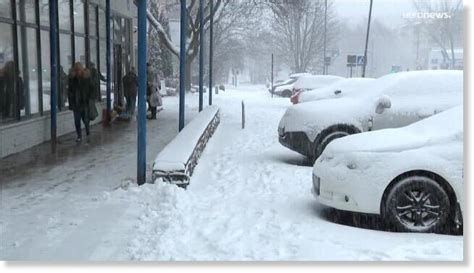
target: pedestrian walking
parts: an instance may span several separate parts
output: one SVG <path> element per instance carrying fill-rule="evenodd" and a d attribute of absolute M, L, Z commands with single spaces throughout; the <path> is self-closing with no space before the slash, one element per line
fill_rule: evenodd
<path fill-rule="evenodd" d="M 138 76 L 137 76 L 135 68 L 131 68 L 131 70 L 127 73 L 123 79 L 124 93 L 126 100 L 126 112 L 132 117 L 135 113 L 136 102 L 138 87 Z"/>
<path fill-rule="evenodd" d="M 84 69 L 81 62 L 75 63 L 69 74 L 68 91 L 69 109 L 73 111 L 74 115 L 74 120 L 77 137 L 76 142 L 82 142 L 82 138 L 81 119 L 85 126 L 86 134 L 88 137 L 90 134 L 90 120 L 91 104 L 91 100 L 93 103 L 93 87 L 90 76 L 90 72 L 88 69 Z"/>

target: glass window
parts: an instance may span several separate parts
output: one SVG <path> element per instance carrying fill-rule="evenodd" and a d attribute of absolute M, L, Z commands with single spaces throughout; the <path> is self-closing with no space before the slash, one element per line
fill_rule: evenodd
<path fill-rule="evenodd" d="M 0 23 L 0 112 L 1 122 L 7 121 L 13 119 L 14 116 L 13 107 L 15 103 L 14 88 L 14 74 L 15 66 L 14 61 L 12 33 L 12 26 L 9 24 Z"/>
<path fill-rule="evenodd" d="M 17 0 L 17 18 L 19 21 L 31 23 L 35 23 L 36 19 L 35 6 L 35 2 L 38 0 Z"/>
<path fill-rule="evenodd" d="M 69 71 L 72 66 L 72 60 L 71 39 L 71 35 L 65 34 L 60 34 L 60 55 L 59 82 L 58 103 L 61 110 L 66 110 L 67 103 L 67 99 L 68 77 Z"/>
<path fill-rule="evenodd" d="M 74 24 L 74 31 L 77 33 L 84 33 L 85 31 L 85 22 L 84 9 L 84 5 L 83 0 L 73 0 L 73 4 Z"/>
<path fill-rule="evenodd" d="M 0 17 L 12 18 L 11 17 L 11 11 L 10 0 L 0 0 Z"/>
<path fill-rule="evenodd" d="M 39 4 L 38 2 L 39 7 L 40 19 L 40 24 L 45 26 L 49 26 L 49 0 L 39 0 Z"/>
<path fill-rule="evenodd" d="M 95 37 L 97 36 L 97 30 L 96 13 L 96 9 L 94 6 L 90 5 L 89 8 L 89 35 Z"/>
<path fill-rule="evenodd" d="M 84 65 L 86 63 L 85 48 L 85 39 L 82 37 L 75 36 L 75 62 L 80 62 Z"/>
<path fill-rule="evenodd" d="M 100 40 L 100 52 L 99 50 L 100 56 L 100 63 L 99 72 L 105 77 L 107 77 L 106 56 L 106 41 L 104 40 Z M 104 97 L 106 93 L 106 84 L 103 82 L 102 81 L 100 85 L 101 87 L 101 91 L 102 97 Z"/>
<path fill-rule="evenodd" d="M 106 24 L 105 15 L 105 11 L 101 9 L 99 9 L 99 34 L 100 38 L 105 39 L 106 35 Z"/>
<path fill-rule="evenodd" d="M 71 29 L 70 10 L 70 0 L 61 0 L 58 2 L 58 6 L 59 22 L 59 28 L 63 30 L 67 30 L 70 31 Z"/>
<path fill-rule="evenodd" d="M 50 107 L 51 79 L 50 81 L 51 77 L 50 46 L 49 48 L 50 43 L 49 32 L 41 30 L 41 47 L 42 69 L 42 75 L 43 97 L 43 110 L 48 112 L 51 108 Z"/>
<path fill-rule="evenodd" d="M 18 40 L 19 48 L 18 52 L 19 62 L 19 75 L 18 79 L 19 83 L 19 95 L 21 116 L 28 116 L 31 114 L 37 114 L 39 111 L 39 98 L 37 60 L 36 31 L 36 29 L 24 27 L 18 27 Z M 27 42 L 32 41 L 34 42 Z"/>
<path fill-rule="evenodd" d="M 123 34 L 122 27 L 122 21 L 120 17 L 114 17 L 113 24 L 114 25 L 113 28 L 113 39 L 114 43 L 122 43 L 122 38 Z"/>

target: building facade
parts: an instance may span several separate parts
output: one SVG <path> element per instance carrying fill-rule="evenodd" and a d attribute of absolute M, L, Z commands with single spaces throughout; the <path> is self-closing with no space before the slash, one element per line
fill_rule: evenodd
<path fill-rule="evenodd" d="M 49 139 L 49 113 L 51 109 L 50 96 L 51 85 L 49 0 L 0 0 L 0 158 L 24 150 Z M 134 23 L 137 12 L 132 0 L 111 0 L 111 10 L 112 74 L 107 76 L 106 61 L 106 25 L 105 0 L 58 0 L 59 49 L 58 54 L 59 65 L 58 92 L 58 136 L 73 131 L 72 113 L 68 111 L 67 92 L 67 74 L 74 63 L 79 62 L 92 69 L 96 69 L 103 80 L 110 77 L 115 98 L 119 102 L 122 96 L 121 80 L 123 76 L 135 63 L 133 34 L 135 30 Z M 97 84 L 97 97 L 99 103 L 105 96 L 105 81 Z"/>

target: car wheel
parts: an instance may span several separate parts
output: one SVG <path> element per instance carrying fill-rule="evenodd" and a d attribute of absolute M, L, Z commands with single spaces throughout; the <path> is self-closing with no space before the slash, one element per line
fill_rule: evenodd
<path fill-rule="evenodd" d="M 322 134 L 322 138 L 315 143 L 317 143 L 313 157 L 311 159 L 313 163 L 313 165 L 316 160 L 322 153 L 328 144 L 334 140 L 340 138 L 353 134 L 357 133 L 356 131 L 352 131 L 340 129 L 331 129 L 326 132 Z"/>
<path fill-rule="evenodd" d="M 386 196 L 385 205 L 383 209 L 383 218 L 388 227 L 397 231 L 404 232 L 424 232 L 428 233 L 437 232 L 444 230 L 448 224 L 450 217 L 449 215 L 451 210 L 449 197 L 445 190 L 437 182 L 430 178 L 422 176 L 410 176 L 399 181 L 391 188 Z"/>
<path fill-rule="evenodd" d="M 292 96 L 292 92 L 290 90 L 286 90 L 282 92 L 282 97 L 285 97 L 290 98 Z"/>

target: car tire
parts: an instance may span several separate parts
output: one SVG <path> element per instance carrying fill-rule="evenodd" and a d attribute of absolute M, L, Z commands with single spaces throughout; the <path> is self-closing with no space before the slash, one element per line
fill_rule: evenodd
<path fill-rule="evenodd" d="M 285 97 L 290 98 L 292 95 L 292 91 L 290 90 L 284 90 L 282 93 L 282 97 Z"/>
<path fill-rule="evenodd" d="M 329 143 L 336 139 L 344 137 L 350 135 L 355 134 L 361 132 L 359 130 L 353 127 L 349 126 L 334 126 L 323 131 L 316 139 L 315 144 L 314 153 L 311 158 L 313 165 L 317 159 L 323 152 Z"/>
<path fill-rule="evenodd" d="M 408 232 L 431 233 L 444 231 L 450 224 L 450 213 L 452 210 L 449 196 L 445 189 L 438 183 L 430 177 L 413 175 L 404 178 L 398 181 L 389 189 L 385 199 L 382 214 L 385 223 L 390 230 L 402 232 Z"/>

